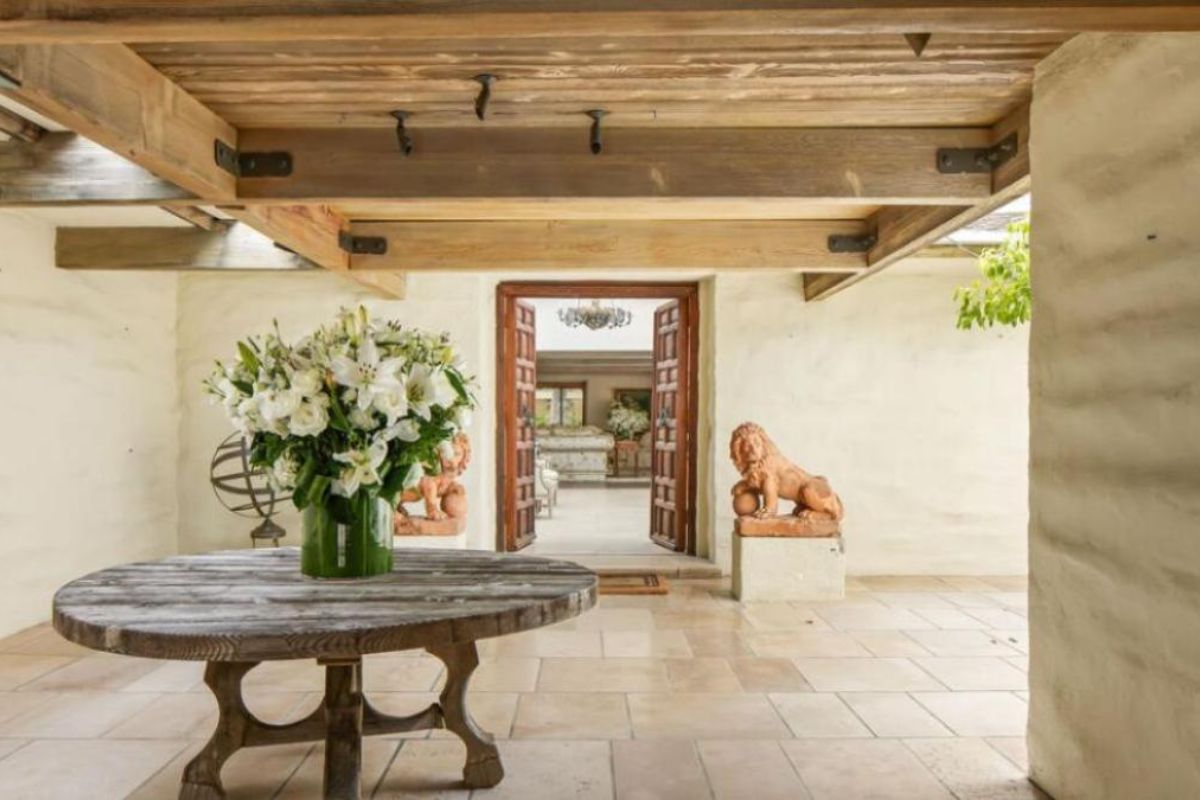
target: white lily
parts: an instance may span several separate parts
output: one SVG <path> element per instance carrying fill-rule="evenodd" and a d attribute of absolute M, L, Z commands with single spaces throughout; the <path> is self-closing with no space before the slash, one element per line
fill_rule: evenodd
<path fill-rule="evenodd" d="M 370 431 L 378 427 L 378 423 L 373 413 L 368 409 L 362 409 L 355 407 L 349 412 L 348 417 L 350 423 L 360 430 Z"/>
<path fill-rule="evenodd" d="M 399 368 L 403 366 L 403 360 L 399 358 L 380 358 L 378 349 L 372 338 L 365 338 L 358 348 L 357 359 L 353 360 L 343 355 L 335 356 L 330 366 L 335 381 L 339 384 L 355 390 L 357 408 L 368 409 L 377 395 L 397 391 L 403 391 L 403 385 L 398 377 Z"/>
<path fill-rule="evenodd" d="M 346 465 L 342 470 L 339 478 L 333 481 L 332 492 L 341 496 L 352 497 L 361 486 L 377 484 L 380 480 L 378 470 L 387 456 L 387 443 L 381 440 L 376 440 L 367 449 L 352 450 L 335 454 L 333 459 Z"/>
<path fill-rule="evenodd" d="M 420 440 L 420 432 L 418 423 L 414 420 L 410 418 L 405 418 L 386 428 L 379 435 L 383 440 L 388 441 L 395 439 L 399 439 L 405 442 L 414 442 Z"/>
<path fill-rule="evenodd" d="M 403 389 L 376 395 L 373 402 L 374 408 L 386 416 L 386 425 L 391 426 L 398 420 L 408 414 L 409 405 L 406 393 Z"/>
<path fill-rule="evenodd" d="M 423 364 L 415 364 L 408 375 L 406 390 L 409 407 L 412 412 L 425 419 L 430 419 L 432 406 L 447 407 L 453 403 L 456 393 L 443 371 Z"/>

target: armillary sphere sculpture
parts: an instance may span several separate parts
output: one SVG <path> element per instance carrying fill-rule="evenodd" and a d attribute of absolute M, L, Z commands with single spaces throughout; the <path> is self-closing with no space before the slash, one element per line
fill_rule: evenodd
<path fill-rule="evenodd" d="M 272 520 L 277 503 L 290 499 L 290 495 L 280 494 L 272 485 L 265 471 L 251 466 L 248 443 L 240 433 L 234 433 L 223 441 L 215 450 L 210 467 L 210 480 L 216 496 L 224 507 L 238 515 L 263 520 L 249 533 L 254 547 L 261 541 L 270 539 L 278 547 L 280 538 L 286 536 L 286 530 Z"/>

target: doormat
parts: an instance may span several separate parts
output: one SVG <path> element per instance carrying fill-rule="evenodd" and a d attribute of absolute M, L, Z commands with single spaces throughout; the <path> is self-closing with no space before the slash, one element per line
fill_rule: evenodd
<path fill-rule="evenodd" d="M 669 584 L 665 577 L 653 572 L 615 575 L 599 575 L 599 595 L 663 595 L 669 593 Z"/>

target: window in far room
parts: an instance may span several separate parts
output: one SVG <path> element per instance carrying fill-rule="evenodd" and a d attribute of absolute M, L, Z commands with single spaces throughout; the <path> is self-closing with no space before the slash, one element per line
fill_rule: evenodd
<path fill-rule="evenodd" d="M 586 382 L 578 383 L 542 383 L 537 386 L 535 414 L 537 427 L 541 428 L 557 425 L 577 427 L 583 424 L 586 404 L 585 400 Z"/>

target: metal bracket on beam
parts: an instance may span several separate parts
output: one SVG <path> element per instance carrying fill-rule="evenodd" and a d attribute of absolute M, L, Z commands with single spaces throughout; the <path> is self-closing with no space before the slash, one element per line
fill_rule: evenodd
<path fill-rule="evenodd" d="M 866 233 L 864 234 L 836 234 L 828 236 L 828 248 L 831 253 L 866 253 L 879 241 L 876 233 Z"/>
<path fill-rule="evenodd" d="M 221 140 L 217 139 L 214 144 L 214 156 L 216 164 L 226 171 L 238 177 L 282 177 L 291 176 L 293 169 L 292 155 L 287 152 L 258 152 L 242 153 Z"/>
<path fill-rule="evenodd" d="M 377 236 L 356 236 L 342 230 L 338 236 L 338 245 L 344 251 L 353 255 L 383 255 L 387 253 L 389 243 L 385 237 Z"/>
<path fill-rule="evenodd" d="M 981 173 L 990 173 L 1016 156 L 1019 150 L 1019 142 L 1017 133 L 1013 132 L 995 145 L 983 148 L 940 148 L 937 153 L 937 164 L 939 172 L 946 174 Z"/>

